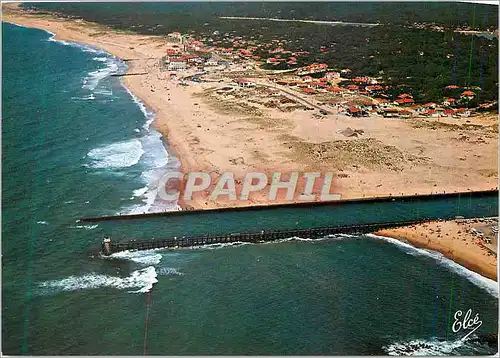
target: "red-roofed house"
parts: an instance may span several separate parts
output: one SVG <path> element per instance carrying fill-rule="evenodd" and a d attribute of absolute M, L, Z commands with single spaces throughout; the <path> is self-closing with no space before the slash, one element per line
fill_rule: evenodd
<path fill-rule="evenodd" d="M 401 94 L 397 97 L 403 99 L 408 98 L 412 98 L 412 96 L 406 93 L 402 93 L 404 94 Z"/>
<path fill-rule="evenodd" d="M 463 117 L 469 117 L 470 115 L 470 110 L 469 110 L 465 108 L 458 108 L 455 113 L 456 113 L 456 115 Z"/>
<path fill-rule="evenodd" d="M 340 78 L 340 73 L 338 72 L 329 72 L 325 73 L 324 77 L 327 79 L 332 80 L 330 79 L 335 79 Z"/>
<path fill-rule="evenodd" d="M 312 81 L 310 82 L 309 83 L 309 87 L 319 89 L 323 89 L 327 87 L 327 85 L 326 84 L 319 81 Z"/>
<path fill-rule="evenodd" d="M 414 100 L 411 98 L 400 98 L 395 101 L 396 104 L 401 105 L 410 105 L 414 103 Z"/>
<path fill-rule="evenodd" d="M 398 117 L 399 115 L 399 110 L 391 108 L 385 108 L 381 110 L 379 110 L 379 114 L 381 114 L 386 118 Z"/>
<path fill-rule="evenodd" d="M 329 92 L 336 93 L 343 93 L 345 90 L 339 87 L 328 87 L 325 89 Z"/>
<path fill-rule="evenodd" d="M 438 115 L 438 114 L 435 109 L 428 109 L 427 111 L 423 113 L 425 116 L 432 117 L 437 117 Z"/>
<path fill-rule="evenodd" d="M 442 113 L 441 115 L 446 117 L 447 116 L 451 116 L 455 115 L 455 110 L 451 109 L 445 109 Z"/>
<path fill-rule="evenodd" d="M 359 117 L 363 115 L 363 111 L 359 108 L 350 106 L 347 110 L 347 114 L 352 116 L 355 117 Z"/>
<path fill-rule="evenodd" d="M 370 92 L 377 91 L 379 91 L 383 89 L 384 88 L 380 85 L 369 85 L 371 86 L 366 86 L 365 89 Z"/>
<path fill-rule="evenodd" d="M 462 92 L 461 96 L 462 98 L 466 98 L 470 100 L 471 99 L 475 96 L 475 93 L 471 91 L 466 91 Z"/>
<path fill-rule="evenodd" d="M 449 85 L 444 88 L 449 89 L 456 89 L 460 88 L 459 86 L 455 85 Z"/>
<path fill-rule="evenodd" d="M 325 72 L 328 66 L 326 63 L 321 63 L 319 64 L 315 63 L 308 66 L 303 67 L 298 69 L 297 72 L 298 75 L 304 75 Z"/>
<path fill-rule="evenodd" d="M 243 87 L 251 87 L 255 85 L 250 79 L 242 78 L 237 78 L 239 79 L 234 79 L 234 81 L 238 86 Z"/>
<path fill-rule="evenodd" d="M 317 91 L 311 88 L 303 88 L 302 91 L 307 94 L 316 94 L 317 92 Z"/>
<path fill-rule="evenodd" d="M 408 118 L 410 117 L 412 113 L 410 111 L 406 110 L 402 110 L 398 112 L 400 117 L 404 118 Z"/>
<path fill-rule="evenodd" d="M 455 104 L 456 100 L 453 98 L 447 98 L 443 101 L 443 105 L 446 106 L 450 106 Z"/>

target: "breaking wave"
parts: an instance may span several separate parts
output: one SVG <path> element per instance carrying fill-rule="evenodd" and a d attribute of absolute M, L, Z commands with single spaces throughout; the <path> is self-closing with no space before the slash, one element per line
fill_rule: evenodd
<path fill-rule="evenodd" d="M 180 276 L 185 275 L 177 270 L 178 269 L 168 267 L 164 267 L 159 269 L 158 274 L 164 276 Z"/>
<path fill-rule="evenodd" d="M 99 54 L 106 54 L 106 52 L 102 50 L 95 48 L 92 47 L 88 45 L 85 45 L 75 42 L 68 41 L 55 39 L 56 34 L 50 31 L 46 30 L 43 31 L 45 31 L 51 35 L 51 37 L 47 39 L 47 41 L 54 42 L 67 46 L 70 46 L 75 47 L 80 49 L 84 52 Z"/>
<path fill-rule="evenodd" d="M 83 97 L 71 97 L 71 99 L 76 100 L 94 100 L 96 98 L 92 92 L 90 95 Z"/>
<path fill-rule="evenodd" d="M 388 355 L 393 356 L 466 356 L 487 355 L 491 354 L 492 349 L 496 350 L 497 337 L 478 336 L 474 335 L 463 340 L 448 341 L 443 339 L 432 338 L 428 339 L 416 339 L 396 342 L 383 347 L 382 348 Z"/>
<path fill-rule="evenodd" d="M 439 264 L 456 273 L 464 277 L 477 286 L 483 289 L 493 296 L 498 298 L 499 294 L 499 291 L 497 282 L 487 278 L 475 272 L 470 270 L 447 258 L 439 252 L 417 248 L 409 244 L 392 238 L 370 234 L 367 234 L 368 237 L 379 239 L 389 242 L 396 245 L 408 254 L 415 256 L 424 256 L 432 258 L 438 262 Z"/>
<path fill-rule="evenodd" d="M 416 339 L 410 341 L 393 343 L 383 348 L 389 356 L 431 356 L 448 355 L 465 343 L 461 341 L 449 341 L 427 340 Z"/>
<path fill-rule="evenodd" d="M 162 258 L 162 255 L 158 253 L 154 250 L 136 251 L 131 251 L 128 250 L 120 252 L 114 253 L 108 257 L 112 259 L 116 259 L 129 260 L 140 264 L 149 265 L 155 265 L 159 264 Z"/>
<path fill-rule="evenodd" d="M 87 76 L 83 79 L 83 83 L 82 88 L 90 90 L 95 90 L 101 80 L 105 78 L 114 73 L 117 73 L 119 69 L 119 64 L 115 59 L 111 58 L 107 58 L 105 62 L 106 67 L 98 69 L 94 71 L 89 72 Z"/>
<path fill-rule="evenodd" d="M 137 139 L 133 139 L 131 140 L 112 144 L 91 150 L 86 156 L 92 160 L 90 167 L 97 168 L 110 168 L 112 169 L 130 167 L 138 163 L 144 152 L 141 142 Z"/>
<path fill-rule="evenodd" d="M 118 277 L 92 273 L 81 276 L 70 276 L 66 278 L 57 280 L 52 280 L 39 283 L 39 288 L 43 294 L 53 294 L 61 292 L 68 292 L 93 289 L 106 288 L 115 288 L 120 290 L 129 289 L 138 289 L 127 292 L 134 293 L 144 293 L 149 291 L 157 281 L 157 274 L 154 267 L 150 266 L 143 269 L 134 271 L 127 277 Z"/>
<path fill-rule="evenodd" d="M 94 225 L 80 225 L 72 226 L 69 228 L 78 229 L 92 230 L 98 227 L 98 225 L 96 224 Z"/>
<path fill-rule="evenodd" d="M 238 241 L 226 243 L 218 243 L 185 247 L 176 247 L 173 249 L 182 250 L 194 250 L 203 249 L 208 250 L 219 249 L 229 247 L 233 247 L 247 245 L 275 244 L 279 243 L 294 242 L 320 242 L 326 240 L 342 240 L 348 238 L 358 238 L 354 235 L 340 234 L 336 234 L 334 235 L 328 235 L 321 238 L 314 239 L 297 237 L 297 236 L 281 239 L 269 241 L 259 241 L 255 243 L 249 242 Z"/>
<path fill-rule="evenodd" d="M 144 134 L 140 139 L 145 152 L 141 160 L 146 168 L 141 175 L 141 180 L 146 185 L 134 191 L 132 198 L 141 198 L 144 204 L 138 204 L 125 209 L 125 214 L 132 214 L 170 210 L 178 210 L 181 208 L 175 203 L 167 203 L 157 202 L 159 183 L 163 175 L 170 170 L 176 170 L 179 165 L 175 157 L 171 156 L 168 152 L 163 142 L 161 133 L 151 127 L 155 117 L 153 112 L 148 109 L 145 104 L 126 87 L 124 88 L 139 108 L 145 117 L 146 121 L 141 129 L 136 129 L 135 132 L 139 133 L 144 132 Z"/>

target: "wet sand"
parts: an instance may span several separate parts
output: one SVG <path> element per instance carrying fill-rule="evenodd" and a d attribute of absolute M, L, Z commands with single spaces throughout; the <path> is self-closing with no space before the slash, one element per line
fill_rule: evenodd
<path fill-rule="evenodd" d="M 444 221 L 437 221 L 400 228 L 380 231 L 375 233 L 375 235 L 389 237 L 408 242 L 417 247 L 438 251 L 448 258 L 467 268 L 493 280 L 497 280 L 497 234 L 490 229 L 496 226 L 498 229 L 498 218 L 493 219 L 475 219 Z M 485 243 L 491 239 L 491 244 Z"/>

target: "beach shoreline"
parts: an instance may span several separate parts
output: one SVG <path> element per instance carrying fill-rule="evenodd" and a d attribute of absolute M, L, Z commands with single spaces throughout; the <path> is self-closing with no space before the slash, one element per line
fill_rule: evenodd
<path fill-rule="evenodd" d="M 145 76 L 121 76 L 121 83 L 155 114 L 152 126 L 161 133 L 161 139 L 168 153 L 172 153 L 179 162 L 181 172 L 199 171 L 219 173 L 230 170 L 241 173 L 258 170 L 268 172 L 279 170 L 290 172 L 290 167 L 305 171 L 312 169 L 310 164 L 303 164 L 295 161 L 298 155 L 304 154 L 294 148 L 290 150 L 294 156 L 282 153 L 295 145 L 300 149 L 314 141 L 321 142 L 325 137 L 316 120 L 304 123 L 304 119 L 298 115 L 287 122 L 283 121 L 282 128 L 295 127 L 282 143 L 277 143 L 276 127 L 267 128 L 261 118 L 253 122 L 217 112 L 201 99 L 207 88 L 196 89 L 185 88 L 168 80 L 167 74 L 160 71 L 157 63 L 169 45 L 158 37 L 114 31 L 104 26 L 77 20 L 58 19 L 50 16 L 34 16 L 20 11 L 17 4 L 4 4 L 3 20 L 17 25 L 44 30 L 54 34 L 54 40 L 70 41 L 99 48 L 127 63 L 127 74 L 152 70 Z M 428 166 L 415 167 L 414 163 L 402 178 L 403 170 L 370 171 L 366 169 L 348 171 L 347 179 L 339 179 L 337 187 L 345 199 L 397 195 L 493 189 L 498 172 L 486 167 L 481 169 L 486 175 L 480 174 L 474 175 L 463 163 L 473 166 L 478 159 L 472 157 L 455 161 L 454 154 L 465 156 L 464 148 L 458 148 L 456 152 L 447 153 L 437 167 L 442 171 L 433 171 Z M 421 247 L 437 251 L 456 262 L 488 278 L 497 279 L 496 266 L 492 269 L 491 261 L 482 260 L 483 251 L 468 253 L 469 235 L 459 246 L 459 241 L 442 241 L 425 226 L 380 231 L 374 234 L 409 242 L 416 247 Z M 262 204 L 270 204 L 264 193 L 245 202 L 224 200 L 215 202 L 208 199 L 208 193 L 204 192 L 187 202 L 179 198 L 178 205 L 184 210 Z M 355 124 L 366 126 L 381 138 L 383 130 L 396 132 L 409 125 L 405 122 L 382 122 L 390 128 L 374 128 L 382 121 L 373 119 L 374 124 Z M 333 124 L 326 124 L 329 133 L 340 124 L 352 123 L 353 119 L 338 115 Z M 247 143 L 243 143 L 237 134 L 223 136 L 227 133 L 241 131 L 247 135 Z M 403 145 L 411 128 L 401 135 L 402 139 L 390 144 Z M 451 169 L 454 163 L 461 163 L 460 171 L 456 172 Z M 454 133 L 441 136 L 454 143 Z M 487 159 L 496 162 L 498 153 L 493 153 Z M 491 125 L 490 119 L 480 119 L 486 127 Z M 433 148 L 435 156 L 442 152 L 442 147 Z M 278 196 L 276 203 L 288 202 L 282 197 Z M 449 233 L 459 234 L 457 229 L 449 228 Z M 407 152 L 403 152 L 403 157 L 412 154 L 410 147 Z M 427 135 L 423 128 L 419 141 Z M 235 158 L 242 158 L 240 162 L 231 164 Z M 106 30 L 110 36 L 98 35 Z M 259 151 L 263 146 L 268 152 Z M 425 235 L 433 237 L 429 242 Z M 333 167 L 320 167 L 325 170 Z M 457 182 L 451 181 L 455 177 Z"/>
<path fill-rule="evenodd" d="M 160 60 L 173 44 L 160 37 L 113 30 L 105 26 L 78 20 L 70 20 L 53 16 L 29 14 L 19 9 L 19 4 L 4 4 L 3 20 L 24 26 L 37 28 L 55 33 L 55 39 L 76 42 L 100 48 L 127 63 L 128 74 L 141 73 L 146 74 L 121 77 L 121 82 L 155 114 L 153 125 L 179 161 L 181 172 L 209 172 L 215 180 L 222 172 L 233 172 L 236 178 L 242 178 L 247 172 L 262 172 L 269 174 L 275 171 L 290 172 L 331 172 L 335 174 L 333 192 L 341 194 L 341 199 L 347 199 L 467 191 L 490 190 L 497 187 L 497 118 L 493 115 L 474 118 L 411 121 L 402 119 L 394 120 L 372 117 L 367 122 L 334 112 L 328 120 L 316 118 L 314 113 L 298 111 L 287 113 L 268 108 L 264 114 L 248 114 L 251 103 L 241 103 L 244 107 L 227 107 L 228 97 L 214 94 L 212 82 L 185 86 L 176 81 L 170 80 L 168 72 L 161 68 Z M 231 201 L 224 197 L 212 201 L 208 191 L 198 193 L 188 202 L 178 203 L 185 209 L 197 209 L 268 204 L 268 186 L 262 192 L 253 193 L 247 201 Z M 345 138 L 340 129 L 357 128 L 364 133 L 360 138 L 355 137 Z M 279 191 L 276 203 L 296 202 L 301 189 L 300 182 L 295 197 L 290 201 Z M 257 84 L 271 92 L 276 85 L 270 85 L 261 78 L 255 78 Z M 255 69 L 255 76 L 266 77 L 266 73 Z M 319 186 L 312 191 L 316 196 L 315 201 L 319 201 Z M 227 73 L 230 82 L 234 71 L 231 67 Z M 261 107 L 254 107 L 259 113 L 265 110 Z M 481 153 L 477 152 L 478 145 L 482 146 Z M 477 157 L 483 158 L 479 167 Z M 237 183 L 237 192 L 242 187 Z"/>
<path fill-rule="evenodd" d="M 408 243 L 415 247 L 438 252 L 462 266 L 483 276 L 493 280 L 498 281 L 497 265 L 497 234 L 491 229 L 494 227 L 498 228 L 498 218 L 482 218 L 480 219 L 459 219 L 444 221 L 432 221 L 421 224 L 417 224 L 399 228 L 382 230 L 374 233 L 375 236 L 383 237 L 387 237 Z"/>

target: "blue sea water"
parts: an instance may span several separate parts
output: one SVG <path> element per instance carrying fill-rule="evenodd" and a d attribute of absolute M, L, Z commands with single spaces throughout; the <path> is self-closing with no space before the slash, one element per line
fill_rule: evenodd
<path fill-rule="evenodd" d="M 215 245 L 207 248 L 117 253 L 106 259 L 88 252 L 87 247 L 98 242 L 113 224 L 83 225 L 76 220 L 82 217 L 172 209 L 154 202 L 155 178 L 176 166 L 175 157 L 165 149 L 159 134 L 150 127 L 153 116 L 112 74 L 123 71 L 125 65 L 105 52 L 76 44 L 54 41 L 50 33 L 3 23 L 2 144 L 2 353 L 47 355 L 68 354 L 132 355 L 219 354 L 342 354 L 346 355 L 403 354 L 435 355 L 492 354 L 497 350 L 483 338 L 488 334 L 496 334 L 498 317 L 498 289 L 495 283 L 469 271 L 435 253 L 422 250 L 391 240 L 367 236 L 341 235 L 318 241 L 295 239 L 260 245 Z M 464 334 L 451 329 L 454 312 L 471 308 L 484 323 L 467 341 L 460 341 Z"/>

